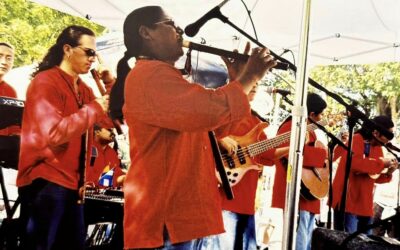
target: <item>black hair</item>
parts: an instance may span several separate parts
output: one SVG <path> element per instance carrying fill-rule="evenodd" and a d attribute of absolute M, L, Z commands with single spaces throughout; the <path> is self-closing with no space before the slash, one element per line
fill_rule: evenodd
<path fill-rule="evenodd" d="M 78 46 L 80 38 L 84 35 L 95 36 L 94 32 L 88 28 L 81 26 L 73 25 L 69 26 L 62 31 L 58 37 L 55 44 L 49 49 L 47 53 L 37 67 L 35 71 L 32 75 L 32 78 L 40 72 L 61 64 L 64 55 L 63 46 L 67 44 L 73 47 Z"/>
<path fill-rule="evenodd" d="M 11 44 L 4 42 L 0 42 L 0 46 L 5 46 L 13 50 L 14 50 L 14 48 Z"/>
<path fill-rule="evenodd" d="M 131 69 L 128 64 L 130 58 L 139 56 L 143 46 L 143 42 L 138 30 L 142 26 L 152 27 L 156 22 L 160 21 L 160 19 L 164 14 L 163 9 L 159 6 L 146 6 L 134 10 L 125 19 L 123 27 L 124 37 L 124 43 L 127 49 L 123 57 L 119 61 L 117 65 L 117 78 L 110 95 L 110 114 L 113 119 L 123 119 L 122 114 L 122 107 L 124 103 L 124 86 L 126 77 Z"/>
<path fill-rule="evenodd" d="M 327 106 L 327 103 L 322 98 L 322 97 L 315 93 L 308 93 L 307 100 L 307 111 L 309 116 L 313 111 L 315 115 L 322 113 Z"/>
<path fill-rule="evenodd" d="M 388 130 L 394 127 L 394 123 L 390 117 L 383 115 L 379 115 L 381 116 L 376 116 L 372 119 L 372 123 L 366 122 L 364 122 L 360 130 L 356 131 L 362 135 L 364 139 L 369 140 L 373 138 L 372 134 L 373 130 L 376 130 L 383 135 L 389 140 L 393 139 L 394 135 Z"/>
<path fill-rule="evenodd" d="M 102 129 L 102 128 L 99 124 L 95 123 L 93 126 L 94 131 L 98 131 Z"/>

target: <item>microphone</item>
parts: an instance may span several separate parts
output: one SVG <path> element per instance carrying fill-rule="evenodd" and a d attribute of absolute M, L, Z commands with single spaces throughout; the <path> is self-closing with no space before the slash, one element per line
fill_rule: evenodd
<path fill-rule="evenodd" d="M 187 26 L 186 27 L 184 31 L 187 36 L 192 37 L 196 35 L 199 31 L 202 26 L 208 21 L 213 18 L 217 18 L 221 16 L 220 8 L 228 2 L 230 0 L 224 0 L 224 1 L 212 9 L 195 22 Z"/>
<path fill-rule="evenodd" d="M 288 90 L 285 90 L 276 88 L 269 86 L 271 87 L 267 87 L 266 92 L 270 94 L 275 93 L 277 93 L 283 96 L 289 95 L 292 93 Z"/>

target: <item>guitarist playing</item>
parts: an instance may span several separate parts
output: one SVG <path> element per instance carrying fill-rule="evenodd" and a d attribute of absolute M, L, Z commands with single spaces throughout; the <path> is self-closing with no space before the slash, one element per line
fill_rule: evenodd
<path fill-rule="evenodd" d="M 220 249 L 232 250 L 237 249 L 257 249 L 254 213 L 255 215 L 255 200 L 259 171 L 248 171 L 238 183 L 232 187 L 233 192 L 236 197 L 232 200 L 228 200 L 221 189 L 224 228 L 226 232 L 218 236 L 219 245 Z M 232 129 L 233 135 L 238 137 L 246 134 L 262 122 L 263 118 L 259 116 L 256 112 L 252 111 L 252 114 L 233 124 Z M 277 149 L 271 149 L 261 154 L 255 158 L 255 162 L 262 165 L 268 165 L 270 166 L 274 164 L 274 160 L 288 153 L 289 146 Z M 219 142 L 222 147 L 226 149 L 227 153 L 231 155 L 237 154 L 238 148 L 238 143 L 233 136 L 222 138 Z M 255 86 L 248 95 L 249 103 L 253 100 L 257 90 L 257 86 Z M 261 130 L 256 136 L 258 141 L 266 139 L 266 135 Z M 265 128 L 264 125 L 261 129 Z"/>
<path fill-rule="evenodd" d="M 299 219 L 297 231 L 296 246 L 296 250 L 307 250 L 311 249 L 311 238 L 315 223 L 315 216 L 320 213 L 320 200 L 316 199 L 312 200 L 308 200 L 301 196 L 300 195 L 299 208 Z M 272 203 L 272 207 L 284 209 L 285 203 L 287 164 L 286 166 L 287 161 L 284 157 L 282 160 L 275 160 L 276 167 L 273 191 Z M 314 132 L 308 132 L 308 139 L 304 147 L 303 170 L 307 166 L 311 166 L 317 168 L 323 168 L 327 154 L 327 150 L 324 148 L 320 148 L 315 146 L 316 136 Z M 327 106 L 326 102 L 318 95 L 314 93 L 309 93 L 307 97 L 307 104 L 308 118 L 309 118 L 317 122 L 321 120 L 323 115 L 324 110 Z M 277 134 L 281 134 L 291 130 L 292 121 L 289 117 L 280 127 Z M 282 146 L 289 146 L 288 142 Z"/>
<path fill-rule="evenodd" d="M 392 177 L 392 172 L 397 169 L 398 163 L 396 159 L 384 158 L 381 144 L 386 144 L 392 138 L 388 138 L 377 129 L 373 131 L 364 126 L 353 136 L 353 155 L 351 167 L 351 171 L 349 176 L 347 198 L 344 221 L 345 231 L 351 233 L 361 229 L 367 225 L 372 223 L 373 209 L 373 191 L 375 183 L 385 183 L 390 181 Z M 338 216 L 337 210 L 340 206 L 340 202 L 344 185 L 344 179 L 346 160 L 346 153 L 340 152 L 340 147 L 336 152 L 335 158 L 342 155 L 335 177 L 333 184 L 333 193 L 332 206 L 335 210 L 335 229 L 342 230 Z M 377 116 L 372 119 L 377 125 L 389 131 L 393 132 L 394 123 L 388 116 Z M 371 229 L 366 233 L 371 234 Z"/>

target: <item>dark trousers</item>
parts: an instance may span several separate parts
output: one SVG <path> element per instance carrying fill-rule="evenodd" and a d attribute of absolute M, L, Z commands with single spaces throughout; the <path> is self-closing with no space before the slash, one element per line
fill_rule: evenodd
<path fill-rule="evenodd" d="M 76 190 L 71 190 L 43 179 L 37 179 L 32 184 L 19 189 L 19 193 L 21 200 L 21 212 L 20 217 L 23 234 L 21 245 L 23 249 L 47 250 L 54 249 L 60 250 L 67 249 L 84 249 L 85 231 L 83 215 L 83 206 L 77 204 L 78 194 Z"/>

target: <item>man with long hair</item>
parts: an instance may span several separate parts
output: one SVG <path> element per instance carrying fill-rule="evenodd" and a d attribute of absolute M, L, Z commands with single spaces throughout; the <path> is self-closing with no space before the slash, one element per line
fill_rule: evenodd
<path fill-rule="evenodd" d="M 266 48 L 254 49 L 247 64 L 241 66 L 236 77 L 230 76 L 230 83 L 216 90 L 206 89 L 198 84 L 191 84 L 183 78 L 179 70 L 173 65 L 183 55 L 182 44 L 182 29 L 175 25 L 174 21 L 159 6 L 148 6 L 134 10 L 128 15 L 124 23 L 124 41 L 127 49 L 118 66 L 118 81 L 125 81 L 125 104 L 123 110 L 129 130 L 131 162 L 124 184 L 125 203 L 124 210 L 124 245 L 126 249 L 163 247 L 167 249 L 203 249 L 202 246 L 213 249 L 207 236 L 223 233 L 221 209 L 211 147 L 207 132 L 242 118 L 251 112 L 246 95 L 256 83 L 276 63 Z M 134 56 L 137 61 L 135 67 L 130 71 L 127 61 Z"/>
<path fill-rule="evenodd" d="M 96 59 L 96 51 L 95 34 L 90 29 L 80 26 L 69 26 L 62 31 L 56 42 L 49 50 L 35 72 L 26 94 L 26 101 L 22 124 L 20 158 L 18 170 L 17 183 L 21 200 L 21 217 L 24 227 L 23 249 L 83 249 L 85 236 L 82 205 L 77 203 L 79 198 L 78 191 L 79 180 L 83 178 L 82 173 L 88 159 L 86 145 L 90 146 L 93 138 L 89 135 L 87 141 L 85 134 L 91 135 L 93 123 L 107 121 L 106 111 L 108 107 L 108 95 L 96 99 L 92 90 L 80 79 L 79 75 L 87 73 Z M 114 81 L 110 71 L 100 72 L 104 82 Z"/>

